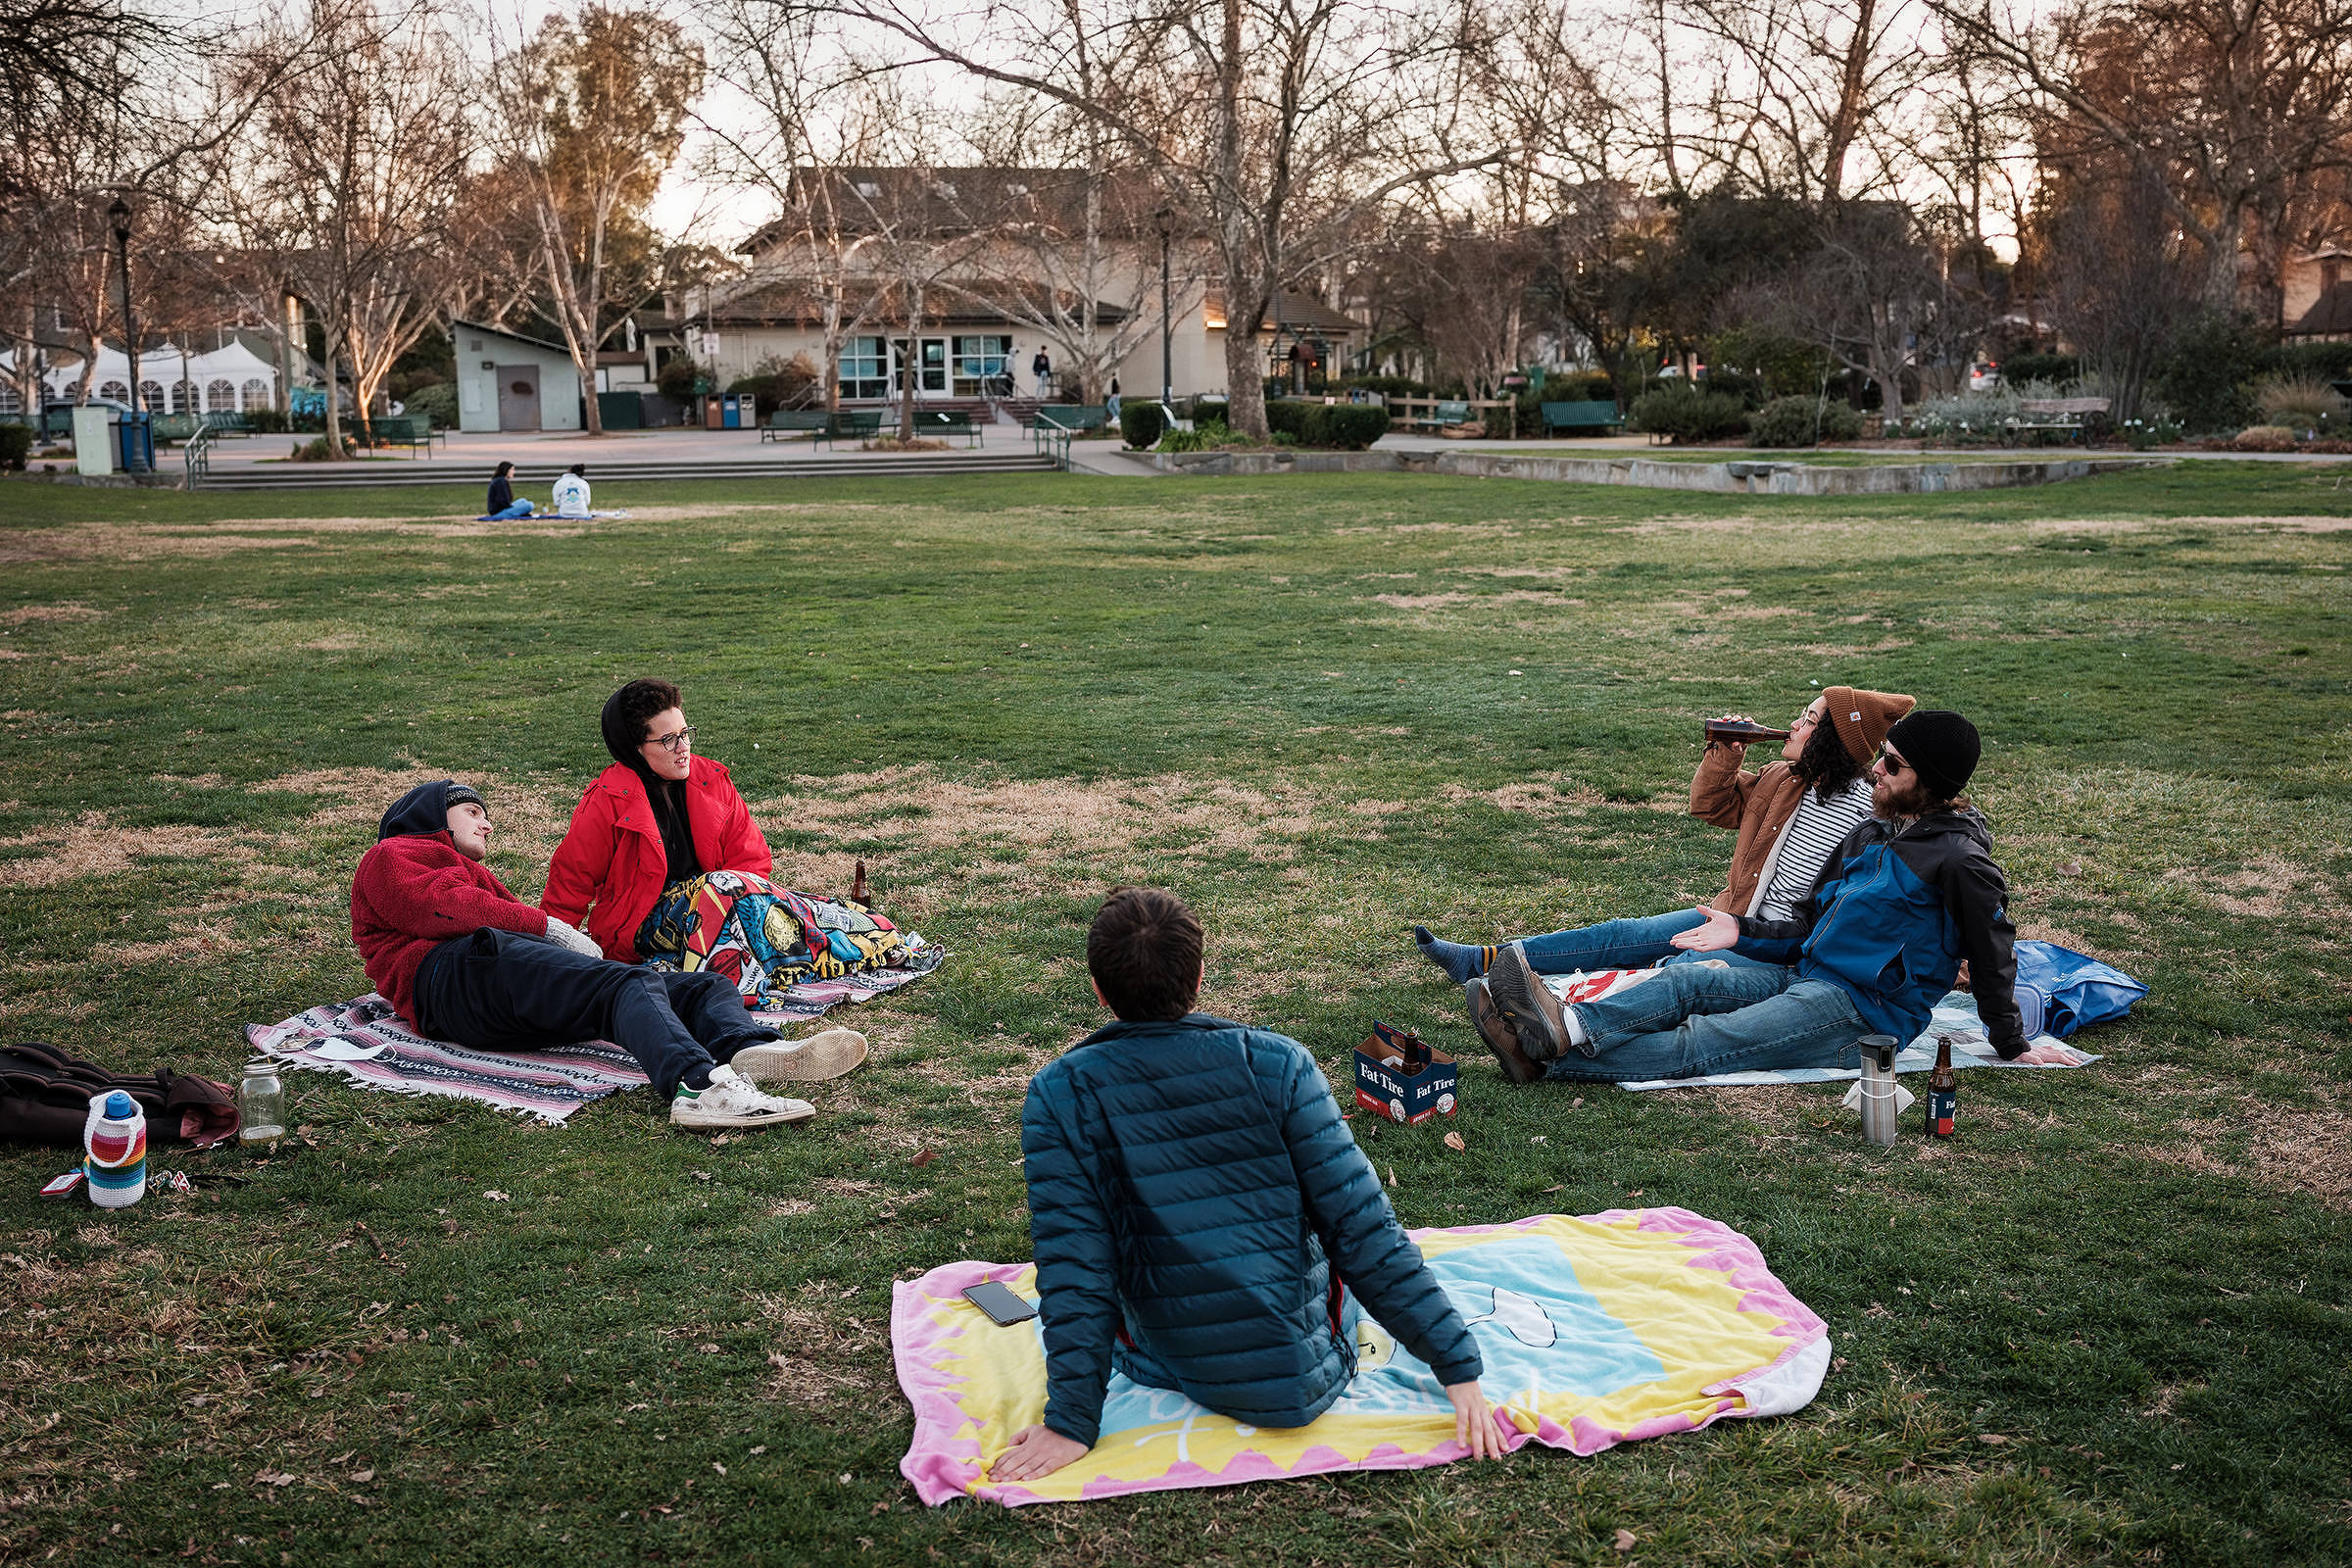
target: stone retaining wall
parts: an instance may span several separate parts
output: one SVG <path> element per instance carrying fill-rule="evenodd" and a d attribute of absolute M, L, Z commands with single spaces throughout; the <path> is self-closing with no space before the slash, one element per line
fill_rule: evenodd
<path fill-rule="evenodd" d="M 2166 464 L 2171 460 L 2069 458 L 1982 463 L 1940 462 L 1837 466 L 1769 461 L 1735 461 L 1712 464 L 1664 462 L 1637 457 L 1557 457 L 1542 453 L 1454 451 L 1374 452 L 1215 452 L 1140 455 L 1164 472 L 1202 475 L 1261 475 L 1293 473 L 1411 471 L 1719 493 L 1809 496 L 1949 492 L 2031 486 Z"/>

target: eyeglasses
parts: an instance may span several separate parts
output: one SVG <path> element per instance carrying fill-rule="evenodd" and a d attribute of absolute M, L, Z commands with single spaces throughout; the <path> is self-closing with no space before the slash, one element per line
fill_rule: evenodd
<path fill-rule="evenodd" d="M 1882 743 L 1874 760 L 1890 777 L 1908 769 L 1910 765 L 1887 746 Z"/>
<path fill-rule="evenodd" d="M 648 743 L 660 746 L 674 754 L 690 747 L 695 731 L 690 725 L 663 736 L 651 737 Z"/>
<path fill-rule="evenodd" d="M 1816 712 L 1812 707 L 1808 708 L 1800 712 L 1792 722 L 1791 728 L 1818 724 L 1826 714 Z"/>

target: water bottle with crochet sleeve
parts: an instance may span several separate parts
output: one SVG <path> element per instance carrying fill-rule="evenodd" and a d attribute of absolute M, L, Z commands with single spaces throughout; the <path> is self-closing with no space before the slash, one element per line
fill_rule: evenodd
<path fill-rule="evenodd" d="M 84 1172 L 92 1203 L 102 1208 L 122 1208 L 135 1203 L 143 1196 L 146 1176 L 147 1125 L 142 1109 L 129 1094 L 118 1090 L 91 1100 L 84 1131 Z"/>

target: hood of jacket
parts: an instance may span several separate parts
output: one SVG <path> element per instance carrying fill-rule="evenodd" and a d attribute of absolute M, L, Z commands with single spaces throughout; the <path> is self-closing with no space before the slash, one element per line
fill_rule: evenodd
<path fill-rule="evenodd" d="M 379 820 L 378 841 L 403 836 L 434 836 L 447 832 L 448 794 L 457 784 L 451 778 L 418 785 L 398 798 L 385 811 Z"/>
<path fill-rule="evenodd" d="M 615 760 L 636 775 L 650 798 L 658 778 L 644 759 L 642 752 L 643 737 L 631 733 L 632 727 L 621 713 L 619 706 L 621 691 L 616 691 L 604 705 L 600 720 L 602 735 L 610 753 Z"/>
<path fill-rule="evenodd" d="M 1960 838 L 1972 843 L 1977 850 L 1989 855 L 1994 843 L 1992 831 L 1986 818 L 1971 805 L 1927 813 L 1891 834 L 1891 838 L 1912 841 L 1939 838 Z"/>

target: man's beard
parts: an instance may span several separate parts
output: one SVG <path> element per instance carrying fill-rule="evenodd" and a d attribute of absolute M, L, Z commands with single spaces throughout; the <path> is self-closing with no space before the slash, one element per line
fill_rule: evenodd
<path fill-rule="evenodd" d="M 1888 785 L 1874 785 L 1874 815 L 1884 819 L 1918 817 L 1938 803 L 1914 771 L 1907 783 L 1899 787 Z"/>

